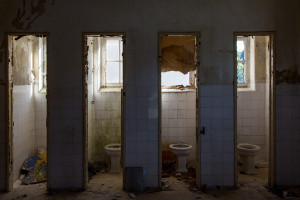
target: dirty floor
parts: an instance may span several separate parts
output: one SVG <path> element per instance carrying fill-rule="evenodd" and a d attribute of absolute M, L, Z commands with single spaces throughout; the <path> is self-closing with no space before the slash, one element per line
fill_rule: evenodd
<path fill-rule="evenodd" d="M 221 188 L 215 189 L 208 189 L 204 192 L 194 189 L 194 191 L 190 191 L 188 185 L 174 177 L 168 177 L 163 179 L 170 185 L 168 190 L 156 192 L 147 192 L 138 194 L 134 194 L 133 198 L 144 200 L 170 200 L 183 199 L 187 200 L 192 199 L 202 199 L 204 200 L 209 199 L 213 200 L 222 199 L 238 200 L 245 199 L 243 200 L 270 199 L 281 199 L 267 190 L 264 186 L 266 182 L 266 177 L 258 178 L 259 176 L 251 176 L 240 174 L 239 177 L 239 182 L 241 186 L 237 189 L 225 189 Z M 21 185 L 8 193 L 0 194 L 0 200 L 15 200 L 19 199 L 30 200 L 60 200 L 58 199 L 67 200 L 77 200 L 82 199 L 91 200 L 95 199 L 108 200 L 115 200 L 132 199 L 128 194 L 122 190 L 122 174 L 99 173 L 89 181 L 87 190 L 83 192 L 63 192 L 50 195 L 46 192 L 46 183 L 43 183 L 25 186 L 26 185 Z M 267 174 L 267 168 L 263 168 L 258 171 L 260 171 L 260 176 Z"/>

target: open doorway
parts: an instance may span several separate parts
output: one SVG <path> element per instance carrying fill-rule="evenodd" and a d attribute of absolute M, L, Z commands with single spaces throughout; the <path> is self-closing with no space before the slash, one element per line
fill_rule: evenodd
<path fill-rule="evenodd" d="M 46 124 L 47 112 L 47 100 L 46 96 L 47 92 L 47 38 L 46 34 L 16 34 L 7 34 L 7 52 L 8 92 L 8 110 L 7 114 L 8 118 L 7 157 L 7 190 L 18 187 L 22 184 L 32 184 L 47 181 L 47 128 Z"/>
<path fill-rule="evenodd" d="M 196 134 L 198 117 L 198 106 L 197 102 L 198 98 L 198 81 L 197 76 L 198 72 L 199 50 L 199 41 L 200 35 L 197 33 L 161 33 L 159 36 L 159 45 L 160 69 L 159 73 L 160 83 L 160 92 L 159 96 L 160 100 L 160 146 L 160 167 L 161 175 L 159 178 L 162 190 L 174 189 L 174 183 L 179 179 L 189 185 L 189 188 L 194 188 L 198 186 L 199 164 L 199 150 L 198 138 Z"/>
<path fill-rule="evenodd" d="M 274 96 L 274 76 L 273 78 L 274 64 L 273 54 L 274 50 L 274 33 L 235 33 L 235 38 L 234 42 L 235 48 L 235 72 L 237 80 L 235 86 L 235 119 L 236 125 L 235 129 L 236 153 L 236 186 L 254 184 L 267 185 L 265 184 L 274 185 Z"/>
<path fill-rule="evenodd" d="M 85 162 L 87 165 L 87 176 L 91 183 L 107 183 L 122 188 L 123 184 L 123 128 L 123 76 L 124 72 L 123 68 L 124 64 L 123 58 L 124 54 L 124 40 L 125 38 L 123 34 L 84 34 L 84 55 L 86 56 L 84 62 L 85 97 L 85 137 L 87 140 L 87 145 Z"/>

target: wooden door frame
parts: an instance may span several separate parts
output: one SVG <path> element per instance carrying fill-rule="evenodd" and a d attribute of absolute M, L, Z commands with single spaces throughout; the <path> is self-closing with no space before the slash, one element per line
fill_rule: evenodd
<path fill-rule="evenodd" d="M 13 187 L 13 93 L 12 95 L 13 89 L 13 83 L 11 79 L 12 72 L 10 68 L 10 57 L 9 59 L 10 54 L 9 37 L 18 36 L 46 36 L 46 41 L 47 57 L 49 57 L 49 51 L 48 47 L 49 33 L 45 32 L 5 32 L 5 46 L 6 52 L 5 50 L 6 80 L 6 112 L 6 150 L 6 154 L 5 152 L 6 158 L 6 191 L 9 192 Z M 48 128 L 47 123 L 49 116 L 49 111 L 48 107 L 49 103 L 47 98 L 47 117 L 46 121 L 47 149 L 47 158 L 49 158 L 48 153 L 49 147 L 48 140 L 49 142 L 48 133 Z M 48 189 L 49 178 L 48 173 L 49 175 L 49 167 L 47 167 L 47 187 Z M 47 71 L 47 82 L 49 77 L 48 70 L 48 59 L 46 59 Z M 47 86 L 47 94 L 49 92 Z M 49 161 L 48 162 L 49 165 Z"/>
<path fill-rule="evenodd" d="M 234 32 L 233 37 L 234 61 L 234 76 L 237 77 L 237 64 L 236 60 L 237 54 L 236 44 L 237 40 L 237 36 L 269 36 L 270 40 L 270 52 L 269 83 L 269 166 L 268 181 L 268 185 L 273 186 L 276 184 L 276 131 L 275 127 L 276 113 L 275 105 L 276 101 L 275 95 L 276 87 L 275 81 L 276 71 L 276 48 L 275 44 L 276 40 L 276 36 L 275 31 L 257 32 L 253 32 Z M 238 187 L 237 177 L 238 173 L 237 164 L 237 109 L 237 81 L 235 77 L 234 79 L 234 139 L 234 167 L 234 171 L 235 175 L 234 182 L 235 187 Z"/>
<path fill-rule="evenodd" d="M 162 109 L 162 105 L 161 78 L 162 59 L 161 50 L 161 36 L 194 36 L 196 39 L 195 49 L 196 57 L 196 72 L 197 76 L 196 85 L 197 83 L 196 92 L 196 133 L 195 131 L 196 137 L 196 184 L 198 188 L 200 188 L 201 182 L 201 167 L 200 160 L 201 162 L 200 146 L 201 138 L 199 134 L 199 130 L 200 120 L 200 95 L 199 97 L 200 91 L 200 80 L 199 76 L 200 64 L 200 39 L 201 35 L 200 32 L 159 32 L 158 35 L 158 91 L 158 111 L 159 109 L 158 116 L 158 125 L 159 129 L 158 136 L 158 172 L 158 185 L 160 189 L 161 187 L 162 162 Z"/>
<path fill-rule="evenodd" d="M 100 36 L 98 37 L 111 36 L 109 37 L 117 36 L 122 37 L 123 43 L 123 80 L 121 94 L 121 150 L 122 148 L 121 155 L 121 166 L 124 172 L 125 162 L 126 156 L 125 152 L 126 150 L 125 146 L 126 140 L 125 116 L 126 108 L 125 104 L 126 100 L 126 86 L 125 82 L 126 78 L 126 36 L 125 32 L 82 32 L 82 56 L 83 54 L 82 61 L 82 70 L 83 100 L 83 144 L 82 148 L 83 158 L 83 172 L 82 170 L 83 178 L 82 182 L 83 184 L 83 190 L 87 190 L 88 176 L 88 88 L 87 84 L 88 72 L 88 60 L 87 37 L 90 36 Z M 125 172 L 123 174 L 123 190 L 126 182 L 125 177 Z"/>

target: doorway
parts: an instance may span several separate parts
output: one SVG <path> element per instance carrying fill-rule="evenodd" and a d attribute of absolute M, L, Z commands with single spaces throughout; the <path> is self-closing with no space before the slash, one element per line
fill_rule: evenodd
<path fill-rule="evenodd" d="M 160 90 L 159 95 L 159 127 L 160 131 L 159 142 L 159 154 L 160 152 L 159 169 L 160 173 L 159 180 L 160 186 L 163 190 L 167 190 L 173 187 L 174 180 L 182 180 L 192 188 L 199 187 L 200 183 L 199 178 L 200 171 L 199 154 L 199 138 L 197 137 L 198 111 L 198 88 L 199 56 L 199 47 L 200 33 L 159 33 L 159 86 Z M 179 148 L 183 147 L 187 148 L 185 156 L 176 155 L 176 150 L 172 147 Z"/>
<path fill-rule="evenodd" d="M 7 35 L 7 63 L 8 87 L 7 115 L 9 124 L 7 128 L 8 132 L 7 143 L 7 190 L 18 187 L 22 184 L 32 184 L 47 181 L 47 128 L 46 124 L 47 112 L 47 34 L 43 33 L 31 34 L 12 33 Z"/>
<path fill-rule="evenodd" d="M 235 144 L 236 176 L 235 186 L 251 184 L 274 185 L 275 175 L 274 171 L 275 167 L 274 158 L 275 154 L 274 120 L 274 77 L 273 73 L 275 69 L 274 62 L 274 33 L 270 32 L 264 33 L 252 33 L 234 33 L 235 62 L 235 66 L 234 70 L 236 79 L 235 84 Z"/>
<path fill-rule="evenodd" d="M 124 42 L 125 38 L 124 34 L 116 33 L 106 33 L 96 34 L 84 34 L 84 70 L 84 79 L 85 83 L 84 92 L 84 122 L 86 145 L 84 151 L 85 159 L 85 166 L 84 170 L 85 178 L 90 180 L 99 183 L 104 180 L 109 180 L 114 183 L 114 186 L 123 187 L 123 140 L 123 118 L 124 114 L 123 97 L 124 61 Z"/>

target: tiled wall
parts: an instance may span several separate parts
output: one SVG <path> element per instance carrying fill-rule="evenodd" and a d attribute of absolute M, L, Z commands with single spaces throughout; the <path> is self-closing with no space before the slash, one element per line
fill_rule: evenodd
<path fill-rule="evenodd" d="M 200 87 L 200 117 L 200 126 L 205 128 L 205 135 L 201 135 L 201 166 L 200 164 L 201 172 L 201 184 L 205 184 L 209 186 L 217 185 L 228 186 L 232 186 L 234 183 L 234 123 L 233 90 L 233 86 L 229 85 L 206 85 Z"/>
<path fill-rule="evenodd" d="M 34 137 L 35 137 L 34 141 L 35 145 L 34 144 L 35 149 L 40 148 L 47 149 L 47 130 L 46 126 L 47 108 L 47 104 L 46 93 L 39 93 L 36 85 L 34 96 Z"/>
<path fill-rule="evenodd" d="M 76 190 L 82 188 L 83 173 L 83 148 L 83 129 L 82 106 L 82 90 L 81 86 L 73 87 L 54 87 L 48 90 L 48 100 L 50 112 L 50 121 L 48 130 L 49 130 L 51 134 L 48 138 L 48 154 L 49 178 L 48 183 L 53 190 L 63 188 Z"/>
<path fill-rule="evenodd" d="M 125 143 L 126 147 L 125 158 L 126 156 L 125 165 L 127 167 L 143 167 L 146 171 L 146 187 L 158 187 L 158 118 L 158 97 L 157 88 L 150 85 L 142 84 L 137 85 L 126 85 L 126 115 L 125 119 L 126 125 L 126 136 Z"/>
<path fill-rule="evenodd" d="M 187 162 L 188 166 L 196 166 L 196 91 L 190 91 L 188 92 L 162 92 L 162 126 L 162 148 L 168 150 L 169 150 L 169 144 L 176 143 L 187 143 L 192 145 L 193 147 L 190 153 L 187 158 Z"/>
<path fill-rule="evenodd" d="M 13 180 L 15 181 L 19 176 L 21 167 L 25 159 L 31 156 L 33 156 L 34 152 L 34 103 L 32 93 L 32 85 L 24 85 L 20 86 L 13 86 L 13 124 L 14 122 L 13 131 Z"/>
<path fill-rule="evenodd" d="M 261 148 L 258 155 L 256 159 L 258 160 L 269 161 L 268 150 L 269 128 L 269 83 L 255 83 L 255 90 L 239 89 L 238 87 L 237 98 L 237 143 L 247 143 L 257 145 Z"/>
<path fill-rule="evenodd" d="M 94 115 L 93 126 L 93 132 L 94 138 L 91 145 L 94 146 L 93 152 L 92 159 L 96 161 L 105 161 L 109 163 L 110 159 L 104 149 L 104 146 L 111 143 L 121 143 L 121 92 L 99 92 L 95 93 Z"/>
<path fill-rule="evenodd" d="M 284 84 L 276 86 L 276 150 L 276 183 L 279 185 L 300 185 L 300 131 L 300 85 L 287 85 Z"/>

